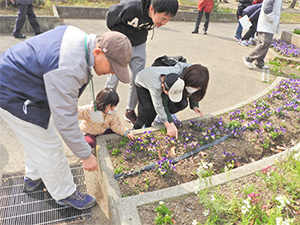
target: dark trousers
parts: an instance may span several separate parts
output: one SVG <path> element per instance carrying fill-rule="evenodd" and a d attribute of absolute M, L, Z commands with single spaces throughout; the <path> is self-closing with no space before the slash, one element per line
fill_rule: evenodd
<path fill-rule="evenodd" d="M 153 105 L 151 96 L 149 90 L 142 87 L 140 87 L 136 86 L 137 93 L 138 99 L 138 115 L 136 121 L 134 125 L 134 129 L 139 129 L 143 127 L 144 124 L 146 127 L 150 127 L 156 116 L 156 112 Z"/>
<path fill-rule="evenodd" d="M 26 15 L 27 15 L 30 23 L 36 35 L 37 34 L 41 33 L 40 27 L 36 19 L 36 16 L 33 10 L 33 4 L 27 5 L 18 4 L 18 17 L 16 20 L 15 27 L 13 33 L 13 35 L 20 34 L 21 32 L 21 30 L 24 24 L 26 19 Z"/>
<path fill-rule="evenodd" d="M 255 32 L 256 32 L 258 19 L 257 20 L 251 21 L 252 25 L 244 35 L 242 38 L 242 40 L 249 40 L 250 37 L 254 38 Z"/>
<path fill-rule="evenodd" d="M 203 12 L 203 8 L 202 11 L 198 11 L 198 15 L 196 23 L 195 30 L 199 31 L 197 30 L 199 30 L 199 26 L 202 18 Z M 207 30 L 208 28 L 209 22 L 210 12 L 205 12 L 205 17 L 204 30 Z"/>

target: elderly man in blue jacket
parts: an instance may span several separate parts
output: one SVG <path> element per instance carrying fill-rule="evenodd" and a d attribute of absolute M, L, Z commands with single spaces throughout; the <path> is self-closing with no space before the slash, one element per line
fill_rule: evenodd
<path fill-rule="evenodd" d="M 31 38 L 12 47 L 0 55 L 0 116 L 8 123 L 19 139 L 25 150 L 25 170 L 24 191 L 34 191 L 42 181 L 51 195 L 59 205 L 71 206 L 77 209 L 84 209 L 92 207 L 95 203 L 95 198 L 87 194 L 80 193 L 76 188 L 60 139 L 55 132 L 55 128 L 67 145 L 78 158 L 82 159 L 83 168 L 88 171 L 94 171 L 98 169 L 97 161 L 79 128 L 77 116 L 77 101 L 87 84 L 92 81 L 91 69 L 94 68 L 95 73 L 99 76 L 107 74 L 115 74 L 119 80 L 125 83 L 130 83 L 130 75 L 127 67 L 131 58 L 132 48 L 130 41 L 126 36 L 118 32 L 108 32 L 100 36 L 92 34 L 88 35 L 78 28 L 71 26 L 59 26 L 54 29 L 37 36 Z"/>

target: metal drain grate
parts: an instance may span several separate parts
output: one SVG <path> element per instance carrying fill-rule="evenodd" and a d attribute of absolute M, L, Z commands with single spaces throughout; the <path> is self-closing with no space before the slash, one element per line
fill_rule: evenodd
<path fill-rule="evenodd" d="M 9 173 L 3 174 L 0 190 L 0 225 L 31 224 L 63 224 L 82 221 L 91 220 L 92 218 L 90 209 L 84 210 L 77 210 L 73 208 L 60 206 L 56 204 L 55 200 L 51 196 L 46 190 L 45 186 L 42 183 L 35 191 L 28 193 L 23 193 L 23 182 L 24 172 L 17 172 L 13 173 Z M 77 164 L 75 165 L 71 165 L 71 169 L 74 179 L 74 181 L 79 191 L 86 192 L 84 172 L 81 164 Z"/>

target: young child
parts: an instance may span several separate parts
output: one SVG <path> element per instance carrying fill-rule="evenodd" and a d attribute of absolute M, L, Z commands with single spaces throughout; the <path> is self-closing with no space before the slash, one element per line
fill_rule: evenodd
<path fill-rule="evenodd" d="M 155 66 L 146 68 L 138 73 L 135 81 L 139 100 L 137 121 L 134 127 L 136 129 L 140 129 L 144 123 L 146 127 L 151 125 L 157 114 L 160 121 L 166 126 L 168 135 L 170 136 L 177 137 L 178 131 L 175 125 L 172 116 L 170 115 L 182 110 L 187 107 L 189 98 L 190 108 L 203 117 L 203 113 L 199 108 L 199 102 L 205 95 L 209 79 L 209 74 L 207 68 L 199 64 L 191 64 L 179 62 L 174 66 Z M 176 101 L 171 97 L 170 92 L 171 88 L 164 91 L 161 89 L 165 87 L 165 82 L 172 78 L 173 74 L 176 74 L 177 78 L 184 81 L 183 86 L 181 91 L 177 90 L 181 97 Z M 146 116 L 149 120 L 142 119 L 140 123 L 139 119 Z M 172 83 L 168 86 L 172 86 Z"/>
<path fill-rule="evenodd" d="M 78 119 L 82 121 L 80 125 L 80 128 L 83 133 L 85 133 L 85 139 L 92 149 L 96 146 L 96 138 L 98 135 L 105 134 L 113 132 L 127 137 L 132 140 L 134 139 L 134 135 L 129 132 L 129 130 L 122 125 L 118 116 L 115 109 L 119 101 L 119 97 L 117 93 L 113 89 L 109 88 L 105 88 L 99 92 L 95 100 L 95 104 L 91 103 L 90 105 L 80 106 L 78 108 Z M 93 110 L 96 106 L 97 111 Z"/>

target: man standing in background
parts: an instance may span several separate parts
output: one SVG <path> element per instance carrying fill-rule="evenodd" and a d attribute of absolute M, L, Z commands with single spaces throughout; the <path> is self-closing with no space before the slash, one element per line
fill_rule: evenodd
<path fill-rule="evenodd" d="M 14 1 L 17 5 L 18 9 L 18 17 L 16 20 L 15 27 L 12 35 L 16 38 L 26 38 L 26 35 L 24 35 L 21 33 L 21 29 L 22 29 L 26 19 L 26 15 L 27 15 L 30 23 L 35 33 L 35 35 L 41 34 L 42 33 L 40 29 L 39 23 L 37 21 L 36 16 L 33 9 L 33 0 L 12 0 L 13 3 Z"/>

